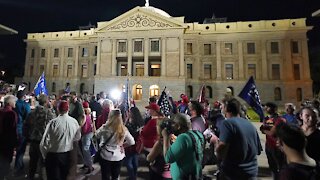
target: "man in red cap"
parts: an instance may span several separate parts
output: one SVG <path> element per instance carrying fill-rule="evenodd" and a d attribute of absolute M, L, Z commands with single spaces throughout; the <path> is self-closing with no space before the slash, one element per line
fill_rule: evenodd
<path fill-rule="evenodd" d="M 50 180 L 63 179 L 67 179 L 67 176 L 71 169 L 70 168 L 71 151 L 73 150 L 73 141 L 79 141 L 81 137 L 80 127 L 76 119 L 73 118 L 68 115 L 69 105 L 67 101 L 62 100 L 59 104 L 58 108 L 59 110 L 59 116 L 51 121 L 49 123 L 46 128 L 45 132 L 42 138 L 40 145 L 40 150 L 45 161 L 46 170 L 47 174 L 47 179 Z"/>
<path fill-rule="evenodd" d="M 158 136 L 156 127 L 157 125 L 157 121 L 158 119 L 162 119 L 163 117 L 162 113 L 160 111 L 160 106 L 155 103 L 150 103 L 149 105 L 145 107 L 148 110 L 151 117 L 151 118 L 144 127 L 141 133 L 141 134 L 143 141 L 144 149 L 148 152 L 150 152 L 153 146 L 156 141 Z"/>

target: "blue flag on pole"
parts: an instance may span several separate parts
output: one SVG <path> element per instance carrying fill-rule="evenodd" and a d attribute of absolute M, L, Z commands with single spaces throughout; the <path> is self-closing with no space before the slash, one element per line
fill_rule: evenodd
<path fill-rule="evenodd" d="M 49 95 L 48 94 L 48 92 L 46 86 L 46 82 L 44 74 L 44 71 L 40 77 L 39 77 L 38 81 L 35 86 L 34 89 L 35 96 L 37 96 L 41 94 Z"/>
<path fill-rule="evenodd" d="M 261 122 L 264 118 L 264 115 L 263 110 L 260 99 L 259 94 L 254 81 L 253 77 L 251 76 L 248 81 L 247 83 L 242 90 L 238 96 L 248 103 L 259 116 Z"/>

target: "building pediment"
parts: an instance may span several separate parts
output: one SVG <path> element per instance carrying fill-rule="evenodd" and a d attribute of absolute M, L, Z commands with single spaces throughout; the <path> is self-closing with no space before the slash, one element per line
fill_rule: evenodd
<path fill-rule="evenodd" d="M 141 30 L 164 29 L 177 29 L 186 28 L 186 25 L 182 22 L 172 17 L 167 17 L 160 14 L 154 11 L 149 10 L 148 8 L 137 7 L 127 12 L 108 22 L 106 22 L 98 23 L 98 27 L 96 30 L 97 33 L 101 32 L 116 31 L 124 31 Z"/>

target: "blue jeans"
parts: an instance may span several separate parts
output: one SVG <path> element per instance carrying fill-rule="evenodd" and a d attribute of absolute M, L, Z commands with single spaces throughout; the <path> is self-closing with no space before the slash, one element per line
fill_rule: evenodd
<path fill-rule="evenodd" d="M 129 153 L 131 154 L 126 154 L 126 156 L 124 160 L 124 162 L 127 168 L 129 179 L 130 180 L 136 180 L 137 175 L 138 161 L 138 155 L 135 153 Z"/>
<path fill-rule="evenodd" d="M 89 166 L 87 167 L 92 167 L 93 162 L 92 159 L 90 149 L 91 142 L 93 135 L 92 131 L 91 133 L 90 133 L 83 135 L 82 136 L 82 140 L 81 138 L 82 143 L 82 147 L 83 157 L 84 165 Z"/>
<path fill-rule="evenodd" d="M 19 141 L 20 141 L 17 149 L 16 150 L 16 156 L 14 169 L 17 171 L 20 171 L 24 169 L 24 164 L 23 159 L 25 152 L 27 143 L 25 138 L 21 135 Z"/>

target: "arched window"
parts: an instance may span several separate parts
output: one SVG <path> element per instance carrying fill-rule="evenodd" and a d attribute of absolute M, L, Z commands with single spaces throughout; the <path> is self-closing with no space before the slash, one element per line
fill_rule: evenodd
<path fill-rule="evenodd" d="M 54 82 L 53 81 L 51 91 L 54 92 L 56 92 L 56 83 Z"/>
<path fill-rule="evenodd" d="M 234 88 L 232 86 L 228 86 L 226 90 L 226 94 L 230 96 L 234 96 Z"/>
<path fill-rule="evenodd" d="M 206 98 L 212 98 L 212 90 L 211 86 L 206 86 Z"/>
<path fill-rule="evenodd" d="M 187 85 L 187 95 L 189 98 L 193 97 L 193 88 L 190 84 L 188 87 Z"/>
<path fill-rule="evenodd" d="M 139 84 L 133 86 L 134 90 L 133 96 L 134 100 L 142 100 L 142 86 Z"/>
<path fill-rule="evenodd" d="M 296 93 L 297 101 L 300 102 L 302 101 L 302 89 L 301 88 L 297 88 Z"/>
<path fill-rule="evenodd" d="M 281 89 L 278 87 L 277 86 L 274 90 L 274 100 L 277 101 L 281 101 L 282 99 L 281 93 Z"/>
<path fill-rule="evenodd" d="M 158 85 L 153 85 L 151 86 L 150 87 L 150 97 L 157 96 L 159 96 L 160 92 L 159 94 L 160 90 Z"/>
<path fill-rule="evenodd" d="M 86 84 L 82 83 L 80 85 L 80 94 L 83 94 L 85 89 L 85 85 Z"/>

